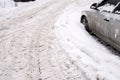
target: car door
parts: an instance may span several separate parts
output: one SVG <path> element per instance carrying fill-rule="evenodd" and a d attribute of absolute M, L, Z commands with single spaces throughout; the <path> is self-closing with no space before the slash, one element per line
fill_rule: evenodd
<path fill-rule="evenodd" d="M 113 42 L 117 44 L 120 44 L 120 14 L 114 14 L 114 12 L 111 16 L 112 20 L 111 18 L 111 26 L 109 28 L 109 32 L 108 33 L 109 39 Z"/>
<path fill-rule="evenodd" d="M 96 15 L 98 15 L 96 24 L 97 28 L 96 26 L 97 35 L 98 33 L 100 37 L 107 38 L 108 37 L 107 34 L 108 28 L 110 25 L 110 17 L 109 16 L 113 10 L 115 6 L 114 6 L 110 4 L 105 3 L 107 4 L 104 5 L 99 7 L 98 8 L 100 12 Z"/>
<path fill-rule="evenodd" d="M 111 25 L 109 29 L 108 35 L 110 40 L 115 43 L 119 45 L 120 45 L 120 2 L 116 5 L 115 9 L 114 9 L 112 14 L 111 15 L 111 19 L 112 17 L 111 21 Z"/>
<path fill-rule="evenodd" d="M 99 6 L 97 8 L 96 7 L 94 11 L 93 9 L 91 13 L 88 13 L 91 15 L 90 19 L 92 19 L 88 21 L 90 21 L 91 30 L 95 31 L 96 33 L 97 34 L 103 37 L 107 37 L 107 30 L 110 24 L 108 17 L 107 18 L 105 17 L 111 13 L 109 12 L 113 12 L 109 10 L 112 10 L 113 7 L 114 6 L 107 3 L 111 0 L 107 0 L 105 1 L 104 1 L 98 4 Z M 92 6 L 91 7 L 92 9 Z"/>
<path fill-rule="evenodd" d="M 98 15 L 96 25 L 96 29 L 97 33 L 99 36 L 107 38 L 107 31 L 110 24 L 110 23 L 109 19 L 110 21 L 109 17 L 107 17 L 110 13 L 103 11 L 97 14 Z"/>

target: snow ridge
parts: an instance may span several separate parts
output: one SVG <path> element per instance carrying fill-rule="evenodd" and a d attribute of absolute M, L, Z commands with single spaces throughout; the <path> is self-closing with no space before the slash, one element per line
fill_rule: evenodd
<path fill-rule="evenodd" d="M 55 25 L 56 27 L 56 34 L 58 38 L 63 45 L 63 47 L 66 51 L 68 54 L 70 58 L 74 63 L 80 69 L 85 77 L 89 79 L 87 80 L 119 80 L 120 78 L 119 70 L 120 64 L 120 59 L 116 56 L 113 55 L 111 51 L 106 48 L 97 41 L 85 31 L 84 26 L 78 21 L 80 21 L 81 11 L 86 9 L 90 9 L 87 7 L 82 7 L 75 4 L 73 4 L 65 9 L 63 15 L 60 16 L 59 21 L 58 19 Z M 106 57 L 103 57 L 104 56 Z"/>

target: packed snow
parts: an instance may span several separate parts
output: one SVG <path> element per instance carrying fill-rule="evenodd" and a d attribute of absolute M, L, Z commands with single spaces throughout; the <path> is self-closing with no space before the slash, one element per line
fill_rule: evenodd
<path fill-rule="evenodd" d="M 96 2 L 96 0 L 64 0 L 63 1 L 57 0 L 36 0 L 38 1 L 22 4 L 24 3 L 19 3 L 19 6 L 17 7 L 2 8 L 0 11 L 0 66 L 0 80 L 120 80 L 120 76 L 119 72 L 120 68 L 120 58 L 117 56 L 110 50 L 98 41 L 87 32 L 84 27 L 80 22 L 81 11 L 84 10 L 89 9 L 88 5 L 89 5 L 94 2 Z"/>
<path fill-rule="evenodd" d="M 63 45 L 63 46 L 67 53 L 68 52 L 69 57 L 73 60 L 76 65 L 80 65 L 78 66 L 82 69 L 80 70 L 83 71 L 90 80 L 96 80 L 97 77 L 100 80 L 119 80 L 120 78 L 119 70 L 120 64 L 120 58 L 116 56 L 113 55 L 112 52 L 105 47 L 97 41 L 90 35 L 86 32 L 83 25 L 79 23 L 80 19 L 80 14 L 82 10 L 87 9 L 79 6 L 76 6 L 72 5 L 65 9 L 64 13 L 59 19 L 56 24 L 55 24 L 57 28 L 56 31 L 58 37 L 60 41 Z"/>
<path fill-rule="evenodd" d="M 14 3 L 15 4 L 13 0 L 0 0 L 0 8 L 5 8 L 14 7 Z"/>

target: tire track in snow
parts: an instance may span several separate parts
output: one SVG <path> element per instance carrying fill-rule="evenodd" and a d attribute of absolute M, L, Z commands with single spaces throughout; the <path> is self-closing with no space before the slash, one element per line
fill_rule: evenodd
<path fill-rule="evenodd" d="M 55 51 L 56 48 L 55 45 L 60 45 L 57 43 L 58 44 L 54 44 L 54 38 L 53 28 L 53 24 L 54 26 L 56 16 L 58 16 L 65 7 L 71 3 L 69 1 L 65 1 L 63 2 L 59 2 L 59 5 L 56 5 L 53 10 L 54 11 L 50 11 L 47 16 L 43 17 L 42 19 L 38 17 L 40 16 L 39 13 L 35 16 L 38 16 L 37 20 L 45 20 L 40 22 L 35 20 L 35 23 L 31 25 L 27 25 L 31 28 L 21 29 L 21 30 L 14 33 L 10 33 L 13 35 L 1 43 L 1 49 L 7 50 L 0 53 L 3 55 L 0 59 L 1 59 L 0 61 L 1 65 L 3 63 L 4 65 L 0 66 L 0 70 L 3 70 L 3 75 L 1 72 L 0 75 L 0 79 L 5 80 L 10 80 L 8 79 L 17 80 L 41 80 L 39 79 L 46 80 L 59 80 L 63 79 L 70 80 L 69 78 L 69 75 L 63 75 L 66 74 L 65 73 L 61 67 L 61 69 L 59 68 L 61 64 L 57 65 L 56 67 L 51 64 L 57 64 L 51 61 L 51 57 L 55 58 L 54 57 Z M 5 58 L 7 59 L 8 63 L 8 64 L 6 62 Z M 6 65 L 8 66 L 5 67 L 3 66 Z M 63 74 L 59 72 L 63 72 L 64 74 Z M 71 75 L 73 74 L 75 73 L 71 73 Z M 71 80 L 75 80 L 72 78 Z M 34 24 L 38 23 L 37 24 L 37 25 Z M 33 27 L 34 25 L 34 29 Z M 9 56 L 9 60 L 8 58 Z M 5 45 L 6 44 L 8 45 Z"/>
<path fill-rule="evenodd" d="M 44 13 L 46 12 L 46 10 L 49 12 L 52 10 L 48 8 L 53 7 L 55 6 L 53 5 L 59 4 L 57 1 L 58 0 L 53 1 L 50 1 L 45 4 L 44 3 L 44 7 L 43 5 L 42 8 L 38 6 L 36 9 L 36 7 L 28 11 L 30 12 L 28 16 L 28 12 L 23 13 L 25 12 L 20 13 L 15 16 L 16 17 L 11 19 L 10 17 L 10 20 L 6 20 L 4 24 L 4 22 L 2 23 L 1 21 L 0 25 L 5 26 L 3 28 L 6 26 L 10 26 L 5 29 L 1 30 L 0 31 L 1 34 L 0 35 L 0 42 L 4 41 L 5 40 L 6 40 L 11 37 L 12 34 L 15 34 L 20 31 L 20 32 L 25 30 L 29 28 L 33 28 L 28 26 L 30 25 L 29 24 L 31 23 L 26 24 L 27 22 L 31 22 L 31 21 L 35 16 L 35 20 L 36 19 L 40 20 L 44 19 L 45 16 L 49 15 L 49 13 Z M 36 17 L 36 14 L 39 14 L 39 16 L 40 14 L 39 19 L 37 17 L 38 15 Z M 23 15 L 19 15 L 19 14 L 21 14 L 24 13 Z M 20 16 L 18 18 L 18 15 Z M 12 32 L 7 32 L 10 31 Z M 13 30 L 10 30 L 11 29 Z"/>

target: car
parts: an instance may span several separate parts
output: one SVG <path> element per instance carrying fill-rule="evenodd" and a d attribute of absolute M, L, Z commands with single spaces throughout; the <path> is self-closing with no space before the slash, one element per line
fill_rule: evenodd
<path fill-rule="evenodd" d="M 12 0 L 15 2 L 25 2 L 34 1 L 36 0 Z"/>
<path fill-rule="evenodd" d="M 99 3 L 94 3 L 91 5 L 89 10 L 86 10 L 82 11 L 82 12 L 81 16 L 80 21 L 84 26 L 86 30 L 90 33 L 92 33 L 96 35 L 98 37 L 112 46 L 120 51 L 120 1 L 118 0 L 104 0 Z"/>

